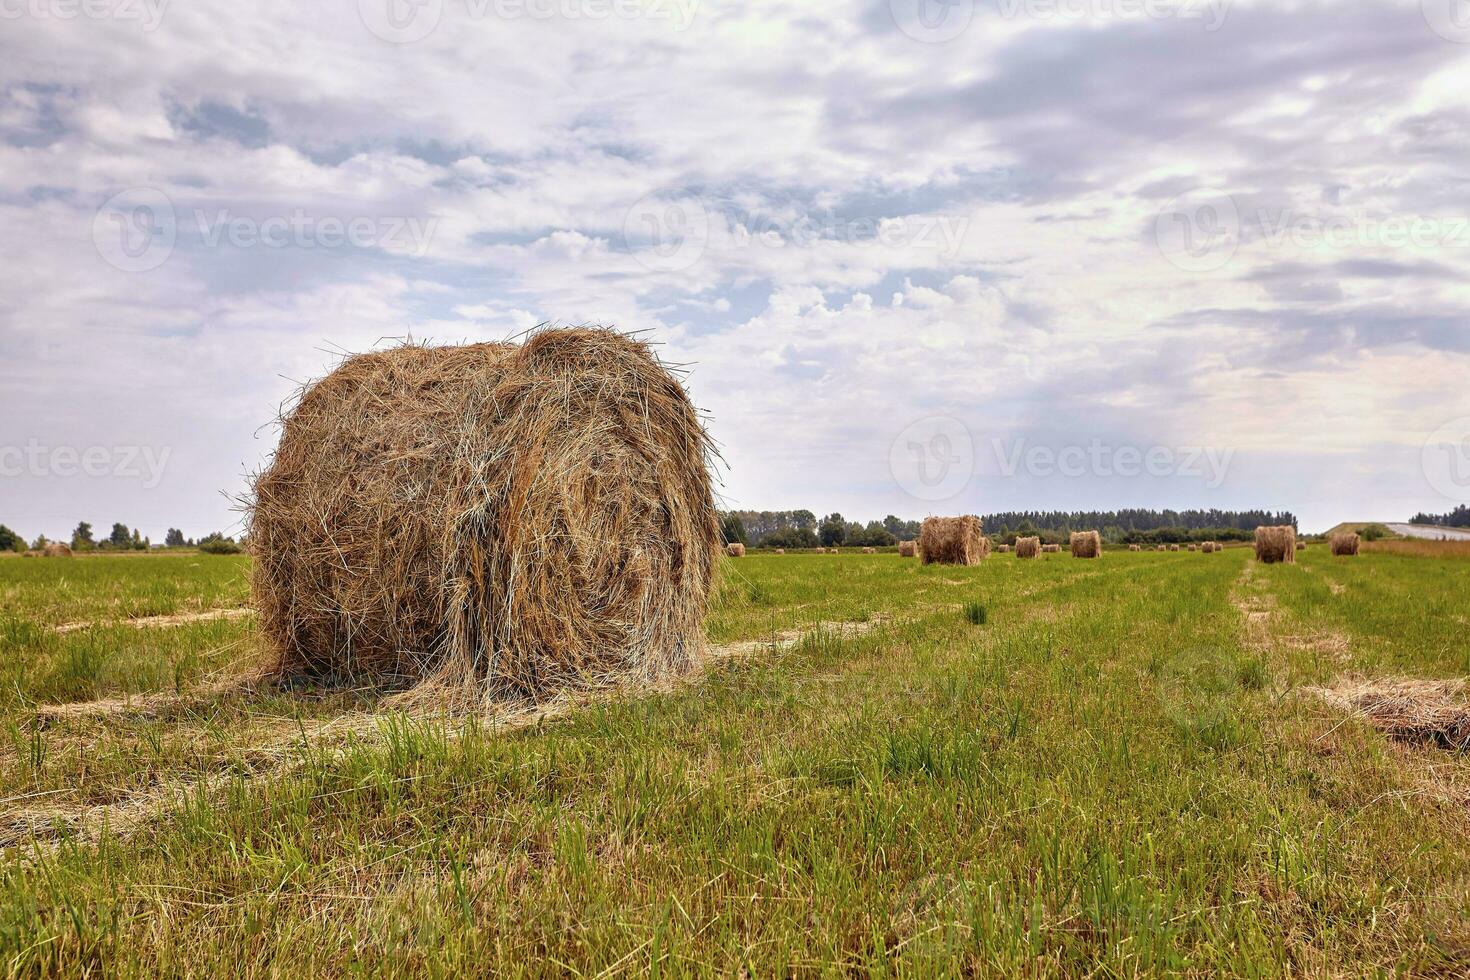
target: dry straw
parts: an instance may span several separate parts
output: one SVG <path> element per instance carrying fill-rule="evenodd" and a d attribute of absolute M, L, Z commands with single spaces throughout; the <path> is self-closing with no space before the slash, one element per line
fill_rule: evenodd
<path fill-rule="evenodd" d="M 1011 546 L 1007 544 L 1000 544 L 998 547 L 998 551 L 1001 553 L 1009 553 L 1011 550 Z"/>
<path fill-rule="evenodd" d="M 1164 544 L 1160 544 L 1156 546 L 1156 551 L 1160 552 L 1164 552 L 1168 550 L 1168 546 Z"/>
<path fill-rule="evenodd" d="M 254 602 L 276 674 L 358 679 L 385 687 L 414 688 L 413 698 L 465 706 L 492 700 L 543 697 L 560 689 L 619 680 L 647 681 L 688 671 L 703 655 L 703 622 L 721 541 L 709 475 L 712 446 L 682 386 L 644 343 L 608 329 L 537 331 L 522 345 L 406 346 L 348 358 L 326 378 L 306 388 L 282 421 L 282 438 L 271 465 L 255 480 L 249 532 Z"/>
<path fill-rule="evenodd" d="M 1281 526 L 1264 526 L 1256 528 L 1254 543 L 1256 559 L 1266 564 L 1282 562 L 1295 563 L 1296 549 L 1295 527 L 1288 525 Z"/>
<path fill-rule="evenodd" d="M 1040 537 L 1021 537 L 1016 540 L 1015 551 L 1017 559 L 1029 559 L 1036 558 L 1041 550 Z"/>
<path fill-rule="evenodd" d="M 773 553 L 784 555 L 786 552 L 784 548 L 776 548 Z"/>
<path fill-rule="evenodd" d="M 1197 546 L 1194 544 L 1190 544 L 1186 547 L 1189 552 L 1193 552 L 1197 551 Z"/>
<path fill-rule="evenodd" d="M 1042 551 L 1045 553 L 1060 553 L 1061 549 L 1060 544 L 1047 544 L 1042 546 Z"/>
<path fill-rule="evenodd" d="M 1332 556 L 1358 556 L 1361 540 L 1359 534 L 1352 532 L 1333 534 L 1330 539 L 1330 548 Z"/>
<path fill-rule="evenodd" d="M 1102 557 L 1102 544 L 1099 532 L 1093 531 L 1072 532 L 1070 539 L 1070 550 L 1072 557 L 1077 558 L 1093 559 Z"/>
<path fill-rule="evenodd" d="M 746 552 L 745 545 L 737 542 L 733 542 L 726 545 L 726 552 L 729 557 L 744 557 Z"/>
<path fill-rule="evenodd" d="M 58 557 L 73 557 L 73 552 L 70 546 L 64 543 L 58 542 L 49 542 L 43 548 L 41 554 L 45 557 L 51 558 Z"/>
<path fill-rule="evenodd" d="M 1141 552 L 1142 549 L 1140 545 L 1136 544 L 1130 544 L 1127 549 L 1131 552 Z"/>
<path fill-rule="evenodd" d="M 972 515 L 957 517 L 928 517 L 922 523 L 919 541 L 923 564 L 948 564 L 975 565 L 988 554 L 989 542 L 984 536 L 980 519 Z"/>
<path fill-rule="evenodd" d="M 877 549 L 873 547 L 862 547 L 862 554 L 875 554 Z"/>
<path fill-rule="evenodd" d="M 1172 552 L 1178 552 L 1182 549 L 1179 544 L 1176 543 L 1169 545 L 1169 550 Z"/>
<path fill-rule="evenodd" d="M 917 556 L 917 542 L 911 540 L 899 542 L 898 554 L 902 557 L 912 558 Z"/>

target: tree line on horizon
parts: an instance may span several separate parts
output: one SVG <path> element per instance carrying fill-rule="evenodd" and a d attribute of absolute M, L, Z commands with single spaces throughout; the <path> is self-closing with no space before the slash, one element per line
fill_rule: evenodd
<path fill-rule="evenodd" d="M 1184 543 L 1208 540 L 1249 540 L 1258 526 L 1298 525 L 1298 518 L 1290 512 L 1251 511 L 1126 509 L 1121 511 L 1027 512 L 1003 512 L 980 516 L 986 533 L 1005 543 L 1013 543 L 1017 536 L 1038 536 L 1049 543 L 1064 541 L 1074 530 L 1098 530 L 1109 543 L 1130 544 Z M 917 538 L 922 522 L 889 515 L 881 521 L 856 522 L 836 512 L 819 518 L 811 510 L 780 511 L 730 511 L 720 514 L 723 540 L 752 547 L 887 546 Z"/>
<path fill-rule="evenodd" d="M 1417 525 L 1426 525 L 1446 527 L 1470 527 L 1470 507 L 1462 504 L 1449 513 L 1437 515 L 1420 513 L 1411 518 L 1409 523 Z"/>
<path fill-rule="evenodd" d="M 63 541 L 75 552 L 108 551 L 146 551 L 153 548 L 151 539 L 122 523 L 114 523 L 108 536 L 99 540 L 95 535 L 92 524 L 86 521 L 80 521 L 68 541 Z M 167 548 L 196 548 L 207 553 L 234 554 L 243 550 L 239 543 L 217 531 L 196 540 L 185 537 L 181 530 L 169 527 L 163 546 Z M 39 535 L 28 546 L 25 537 L 0 523 L 0 551 L 26 552 L 27 548 L 39 551 L 52 541 L 44 534 Z"/>

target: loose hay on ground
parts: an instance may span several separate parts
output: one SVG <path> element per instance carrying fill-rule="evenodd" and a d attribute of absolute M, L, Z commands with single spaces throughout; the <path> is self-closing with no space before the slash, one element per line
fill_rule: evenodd
<path fill-rule="evenodd" d="M 1460 750 L 1470 747 L 1470 706 L 1465 697 L 1465 683 L 1460 680 L 1433 680 L 1401 679 L 1375 682 L 1361 679 L 1346 679 L 1326 688 L 1309 688 L 1310 692 L 1339 707 L 1358 713 L 1374 726 L 1394 738 Z"/>

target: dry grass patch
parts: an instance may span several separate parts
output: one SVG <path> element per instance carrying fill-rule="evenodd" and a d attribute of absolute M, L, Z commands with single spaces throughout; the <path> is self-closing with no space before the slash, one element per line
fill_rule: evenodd
<path fill-rule="evenodd" d="M 1465 696 L 1465 683 L 1461 680 L 1398 679 L 1377 681 L 1359 678 L 1346 678 L 1328 686 L 1307 689 L 1329 703 L 1357 714 L 1391 737 L 1399 740 L 1461 750 L 1470 747 L 1470 705 Z"/>

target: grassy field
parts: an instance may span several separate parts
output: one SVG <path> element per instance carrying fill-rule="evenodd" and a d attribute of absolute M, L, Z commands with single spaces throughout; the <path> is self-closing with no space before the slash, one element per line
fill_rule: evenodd
<path fill-rule="evenodd" d="M 1455 752 L 1395 742 L 1307 690 L 1345 676 L 1451 678 L 1470 674 L 1470 560 L 1379 551 L 1344 560 L 1312 547 L 1296 565 L 1258 566 L 1245 548 L 1219 554 L 1110 552 L 1100 561 L 994 555 L 976 568 L 926 567 L 890 554 L 754 556 L 726 562 L 708 630 L 717 653 L 702 676 L 659 692 L 630 692 L 496 718 L 434 718 L 399 714 L 368 690 L 277 690 L 231 684 L 258 660 L 250 618 L 192 618 L 246 605 L 245 559 L 195 555 L 0 561 L 0 961 L 6 974 L 472 974 L 803 973 L 1042 975 L 1463 975 L 1470 970 L 1470 766 Z"/>

